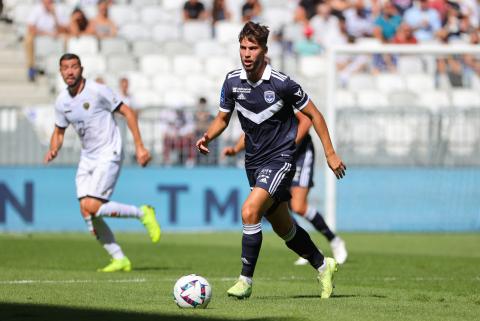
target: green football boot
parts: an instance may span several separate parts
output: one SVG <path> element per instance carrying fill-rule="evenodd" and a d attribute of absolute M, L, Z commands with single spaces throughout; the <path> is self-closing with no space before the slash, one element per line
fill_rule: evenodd
<path fill-rule="evenodd" d="M 108 265 L 103 268 L 96 270 L 99 272 L 119 272 L 121 271 L 126 272 L 130 272 L 132 268 L 130 260 L 126 257 L 125 257 L 121 259 L 111 259 L 111 261 Z"/>
<path fill-rule="evenodd" d="M 320 286 L 321 296 L 322 300 L 330 297 L 333 291 L 333 286 L 334 274 L 338 269 L 338 265 L 334 258 L 325 257 L 325 262 L 326 266 L 324 270 L 318 274 L 317 278 Z"/>
<path fill-rule="evenodd" d="M 155 211 L 153 207 L 147 205 L 143 205 L 140 209 L 141 209 L 144 214 L 144 215 L 141 219 L 142 224 L 144 225 L 147 230 L 150 237 L 153 243 L 157 243 L 160 240 L 161 230 L 156 218 L 155 213 Z"/>
<path fill-rule="evenodd" d="M 252 290 L 252 285 L 251 285 L 244 281 L 240 279 L 239 279 L 235 285 L 230 288 L 227 292 L 228 296 L 232 296 L 237 298 L 240 299 L 248 298 L 251 296 Z"/>

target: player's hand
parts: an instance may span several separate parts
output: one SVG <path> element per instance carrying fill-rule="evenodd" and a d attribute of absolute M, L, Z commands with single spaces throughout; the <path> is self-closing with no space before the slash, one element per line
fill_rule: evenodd
<path fill-rule="evenodd" d="M 209 139 L 207 134 L 205 134 L 196 142 L 196 146 L 198 150 L 198 151 L 205 155 L 209 153 L 208 145 Z"/>
<path fill-rule="evenodd" d="M 56 150 L 49 150 L 46 154 L 44 158 L 44 163 L 46 164 L 50 162 L 54 159 L 55 159 L 58 153 L 58 151 Z"/>
<path fill-rule="evenodd" d="M 234 156 L 238 153 L 235 150 L 235 148 L 231 146 L 228 146 L 223 149 L 222 154 L 224 157 L 227 156 Z"/>
<path fill-rule="evenodd" d="M 336 153 L 334 153 L 327 156 L 327 162 L 330 168 L 334 173 L 336 175 L 337 179 L 342 179 L 345 175 L 346 167 L 340 158 Z"/>
<path fill-rule="evenodd" d="M 140 166 L 144 167 L 150 162 L 151 158 L 150 152 L 144 147 L 142 146 L 136 148 L 136 156 L 137 162 Z"/>

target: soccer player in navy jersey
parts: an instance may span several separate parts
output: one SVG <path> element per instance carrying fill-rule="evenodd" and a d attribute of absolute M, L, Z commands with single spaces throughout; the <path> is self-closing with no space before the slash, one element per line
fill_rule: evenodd
<path fill-rule="evenodd" d="M 308 117 L 297 110 L 296 114 L 298 121 L 298 128 L 297 135 L 295 140 L 297 148 L 295 155 L 295 161 L 296 169 L 290 190 L 292 196 L 289 205 L 291 211 L 303 217 L 311 223 L 318 232 L 319 232 L 329 241 L 333 256 L 337 263 L 342 264 L 346 261 L 348 254 L 345 243 L 342 238 L 334 233 L 326 223 L 319 211 L 308 203 L 308 194 L 310 190 L 314 185 L 313 179 L 315 158 L 315 151 L 309 131 L 312 124 Z M 242 134 L 235 146 L 226 146 L 221 154 L 227 156 L 234 156 L 245 149 L 245 134 Z M 300 256 L 294 263 L 296 265 L 305 265 L 309 264 L 308 260 Z"/>
<path fill-rule="evenodd" d="M 232 71 L 227 74 L 221 92 L 219 112 L 204 135 L 196 143 L 198 150 L 205 154 L 209 152 L 208 143 L 219 136 L 228 125 L 232 111 L 237 109 L 242 128 L 246 135 L 245 142 L 245 166 L 251 190 L 242 207 L 243 234 L 242 239 L 242 269 L 238 282 L 227 291 L 228 295 L 241 299 L 250 297 L 252 290 L 252 279 L 262 243 L 262 233 L 261 220 L 263 216 L 271 223 L 275 233 L 281 237 L 289 248 L 308 261 L 318 272 L 321 298 L 329 298 L 333 290 L 333 276 L 337 269 L 337 262 L 332 258 L 324 257 L 311 240 L 307 232 L 293 221 L 289 212 L 288 205 L 291 196 L 289 191 L 294 174 L 295 138 L 297 134 L 297 123 L 294 113 L 294 108 L 308 116 L 321 140 L 329 166 L 338 178 L 342 178 L 345 174 L 346 167 L 334 150 L 324 118 L 300 86 L 287 76 L 273 69 L 266 63 L 268 28 L 257 23 L 247 22 L 239 34 L 240 56 L 243 68 Z"/>

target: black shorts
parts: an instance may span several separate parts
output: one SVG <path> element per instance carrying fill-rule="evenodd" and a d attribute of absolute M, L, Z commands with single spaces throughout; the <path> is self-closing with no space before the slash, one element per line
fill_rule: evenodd
<path fill-rule="evenodd" d="M 282 160 L 275 160 L 269 162 L 262 166 L 255 169 L 247 169 L 246 171 L 249 182 L 251 188 L 258 187 L 267 191 L 274 200 L 278 202 L 289 201 L 291 198 L 290 189 L 293 177 L 295 173 L 295 166 L 290 162 L 286 162 Z"/>
<path fill-rule="evenodd" d="M 313 177 L 314 174 L 315 156 L 313 145 L 314 144 L 310 142 L 300 153 L 296 155 L 296 171 L 292 183 L 292 187 L 297 187 L 310 188 L 314 186 Z"/>

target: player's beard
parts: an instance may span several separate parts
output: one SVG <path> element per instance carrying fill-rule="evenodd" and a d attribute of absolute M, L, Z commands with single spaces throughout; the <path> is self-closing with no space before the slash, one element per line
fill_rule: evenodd
<path fill-rule="evenodd" d="M 262 75 L 258 75 L 259 71 L 263 66 L 265 60 L 265 56 L 263 55 L 259 55 L 253 63 L 250 68 L 251 69 L 246 69 L 245 66 L 242 60 L 243 67 L 247 73 L 248 74 L 254 76 L 258 76 L 260 77 Z"/>
<path fill-rule="evenodd" d="M 79 76 L 75 78 L 74 82 L 70 85 L 68 85 L 68 89 L 71 90 L 76 88 L 80 85 L 83 78 L 81 74 Z"/>

